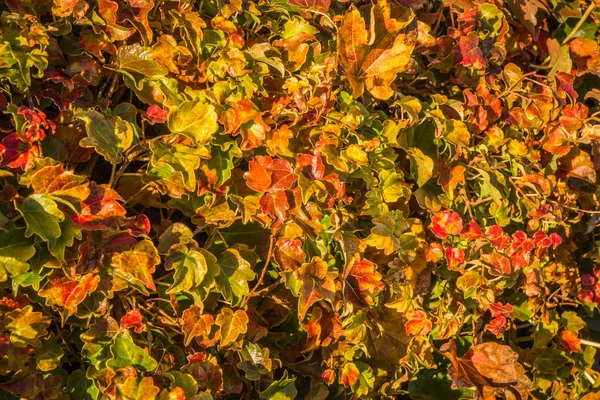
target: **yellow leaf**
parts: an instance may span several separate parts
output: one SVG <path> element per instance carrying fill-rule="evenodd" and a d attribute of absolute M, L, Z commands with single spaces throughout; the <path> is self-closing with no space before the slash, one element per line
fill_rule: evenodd
<path fill-rule="evenodd" d="M 403 72 L 410 61 L 410 57 L 417 41 L 418 31 L 417 21 L 412 11 L 404 13 L 400 20 L 390 18 L 390 7 L 386 0 L 379 0 L 371 9 L 369 32 L 367 30 L 366 24 L 359 11 L 354 7 L 345 15 L 341 26 L 338 32 L 338 52 L 355 97 L 361 96 L 366 88 L 376 99 L 388 99 L 395 93 L 390 87 L 397 74 Z"/>

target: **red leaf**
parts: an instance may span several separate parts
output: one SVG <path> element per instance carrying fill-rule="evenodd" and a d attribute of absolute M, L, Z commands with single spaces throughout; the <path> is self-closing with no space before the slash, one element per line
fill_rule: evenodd
<path fill-rule="evenodd" d="M 56 307 L 65 311 L 65 317 L 74 314 L 77 310 L 77 306 L 91 293 L 95 291 L 100 281 L 100 276 L 93 274 L 88 274 L 74 280 L 66 276 L 54 274 L 39 292 L 39 295 L 46 298 L 46 305 Z"/>
<path fill-rule="evenodd" d="M 478 46 L 479 44 L 479 38 L 476 32 L 473 32 L 468 35 L 460 38 L 459 43 L 460 49 L 462 56 L 462 60 L 461 62 L 464 66 L 476 69 L 481 69 L 486 67 L 487 63 L 485 59 L 481 50 Z"/>
<path fill-rule="evenodd" d="M 450 270 L 456 270 L 464 261 L 464 257 L 465 255 L 463 250 L 455 248 L 448 247 L 445 254 L 448 268 Z"/>
<path fill-rule="evenodd" d="M 21 140 L 16 132 L 3 139 L 2 144 L 4 148 L 4 163 L 11 168 L 20 168 L 25 170 L 31 167 L 36 158 L 40 157 L 40 153 L 38 147 L 25 143 Z"/>
<path fill-rule="evenodd" d="M 285 220 L 286 216 L 286 211 L 290 209 L 290 207 L 285 192 L 280 191 L 273 193 L 265 193 L 261 198 L 259 202 L 262 212 L 277 219 L 273 227 L 277 227 Z"/>
<path fill-rule="evenodd" d="M 106 230 L 113 229 L 116 225 L 118 220 L 125 217 L 127 211 L 121 206 L 120 202 L 124 202 L 124 199 L 115 191 L 107 185 L 98 185 L 94 182 L 90 182 L 90 194 L 86 200 L 81 203 L 81 210 L 80 214 L 72 218 L 73 222 L 78 226 L 84 229 L 91 230 Z"/>
<path fill-rule="evenodd" d="M 384 289 L 384 285 L 381 281 L 382 275 L 376 271 L 376 265 L 370 261 L 366 260 L 358 261 L 354 258 L 347 268 L 345 275 L 344 290 L 345 298 L 355 304 L 361 306 L 374 304 L 374 298 L 376 294 Z"/>
<path fill-rule="evenodd" d="M 490 273 L 494 275 L 501 276 L 509 276 L 512 272 L 510 260 L 506 257 L 496 252 L 494 252 L 490 254 L 485 254 L 481 257 L 483 261 L 491 265 Z"/>
<path fill-rule="evenodd" d="M 139 309 L 136 308 L 129 311 L 120 319 L 120 328 L 123 329 L 134 328 L 135 332 L 141 333 L 143 328 L 143 318 L 141 314 Z"/>
<path fill-rule="evenodd" d="M 142 118 L 150 122 L 150 124 L 161 123 L 166 123 L 168 116 L 168 110 L 167 110 L 155 104 L 148 107 L 147 112 L 141 115 Z"/>
<path fill-rule="evenodd" d="M 323 178 L 325 170 L 324 165 L 322 159 L 319 155 L 306 154 L 302 154 L 297 156 L 297 161 L 299 168 L 303 175 L 309 179 L 314 180 L 319 180 Z"/>
<path fill-rule="evenodd" d="M 427 313 L 421 310 L 417 310 L 413 311 L 409 311 L 405 316 L 407 320 L 405 324 L 406 335 L 425 336 L 430 332 L 432 328 L 432 322 L 428 318 Z"/>
<path fill-rule="evenodd" d="M 577 333 L 571 332 L 572 331 L 562 330 L 560 338 L 560 343 L 570 352 L 581 352 L 581 344 L 579 339 Z"/>
<path fill-rule="evenodd" d="M 429 229 L 433 232 L 435 236 L 441 239 L 444 239 L 451 235 L 457 235 L 461 233 L 463 229 L 462 220 L 460 216 L 456 213 L 450 210 L 436 212 L 433 216 L 431 224 L 430 223 Z"/>

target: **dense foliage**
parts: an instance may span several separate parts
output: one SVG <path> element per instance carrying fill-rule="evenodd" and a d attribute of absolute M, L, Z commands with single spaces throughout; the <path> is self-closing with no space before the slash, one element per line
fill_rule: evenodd
<path fill-rule="evenodd" d="M 388 0 L 360 1 L 314 0 L 4 0 L 0 4 L 0 395 L 1 399 L 316 399 L 401 398 L 424 399 L 592 399 L 600 389 L 600 374 L 594 366 L 600 333 L 600 241 L 596 242 L 600 220 L 600 83 L 599 8 L 585 0 Z"/>

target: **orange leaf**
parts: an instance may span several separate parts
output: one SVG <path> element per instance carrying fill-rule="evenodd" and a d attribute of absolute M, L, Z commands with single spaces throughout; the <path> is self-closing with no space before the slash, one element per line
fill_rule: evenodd
<path fill-rule="evenodd" d="M 375 295 L 384 289 L 384 285 L 381 281 L 382 275 L 376 271 L 376 265 L 370 261 L 366 260 L 358 261 L 354 258 L 346 269 L 344 285 L 344 295 L 346 299 L 359 306 L 368 305 L 373 305 Z"/>

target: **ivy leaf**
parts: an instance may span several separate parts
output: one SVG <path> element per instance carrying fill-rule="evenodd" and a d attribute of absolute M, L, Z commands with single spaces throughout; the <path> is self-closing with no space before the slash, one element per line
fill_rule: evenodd
<path fill-rule="evenodd" d="M 126 217 L 126 211 L 121 204 L 125 201 L 118 193 L 107 185 L 99 185 L 94 182 L 90 182 L 90 194 L 81 204 L 81 209 L 80 213 L 72 218 L 73 222 L 81 228 L 88 230 L 108 230 L 112 227 L 116 226 L 118 219 Z"/>
<path fill-rule="evenodd" d="M 100 276 L 93 274 L 87 274 L 78 279 L 73 280 L 66 276 L 61 276 L 61 274 L 55 274 L 47 281 L 38 294 L 46 299 L 46 305 L 53 307 L 57 307 L 62 310 L 63 322 L 71 315 L 75 314 L 77 307 L 87 296 L 95 291 L 100 281 Z"/>
<path fill-rule="evenodd" d="M 168 126 L 172 133 L 182 134 L 191 138 L 198 145 L 204 145 L 210 142 L 214 133 L 218 130 L 218 126 L 217 122 L 218 118 L 214 106 L 204 103 L 199 100 L 191 100 L 183 102 L 179 105 L 169 109 L 168 122 Z"/>
<path fill-rule="evenodd" d="M 288 373 L 285 371 L 282 378 L 278 381 L 274 381 L 267 389 L 260 393 L 260 400 L 292 400 L 296 398 L 297 394 L 297 390 L 295 386 L 295 382 L 296 378 L 288 378 Z"/>
<path fill-rule="evenodd" d="M 248 282 L 254 279 L 256 275 L 252 268 L 252 264 L 244 258 L 242 253 L 237 249 L 233 248 L 229 248 L 219 256 L 218 261 L 221 268 L 221 272 L 217 277 L 217 283 L 225 299 L 232 302 L 235 306 L 240 303 L 243 296 L 249 294 L 249 287 Z"/>
<path fill-rule="evenodd" d="M 27 225 L 26 237 L 36 234 L 46 242 L 57 239 L 61 236 L 60 222 L 64 220 L 65 216 L 63 212 L 58 207 L 55 201 L 45 195 L 37 194 L 32 194 L 24 200 L 22 204 L 15 207 L 21 212 Z"/>
<path fill-rule="evenodd" d="M 213 316 L 209 314 L 202 314 L 202 310 L 197 305 L 193 305 L 182 313 L 182 329 L 185 337 L 184 342 L 185 346 L 189 346 L 193 338 L 201 337 L 201 336 L 210 334 L 211 327 L 215 322 Z"/>
<path fill-rule="evenodd" d="M 6 282 L 9 277 L 13 278 L 25 273 L 29 270 L 30 266 L 28 262 L 34 255 L 36 251 L 33 245 L 33 239 L 26 237 L 24 228 L 17 228 L 10 224 L 5 232 L 0 230 L 0 282 Z"/>
<path fill-rule="evenodd" d="M 237 341 L 239 337 L 244 335 L 247 332 L 249 319 L 245 311 L 241 310 L 232 311 L 230 308 L 223 308 L 215 320 L 215 324 L 220 327 L 220 345 L 223 347 L 227 347 Z"/>
<path fill-rule="evenodd" d="M 376 294 L 384 289 L 384 285 L 381 281 L 382 275 L 376 271 L 376 265 L 368 260 L 364 260 L 360 261 L 353 259 L 348 266 L 344 274 L 344 295 L 345 299 L 350 301 L 356 305 L 361 306 L 374 304 L 374 299 Z"/>
<path fill-rule="evenodd" d="M 183 245 L 175 245 L 170 250 L 165 262 L 165 270 L 171 270 L 175 269 L 175 273 L 173 278 L 174 282 L 166 292 L 168 294 L 178 293 L 187 291 L 193 287 L 200 285 L 208 271 L 207 263 L 202 253 L 189 249 Z"/>
<path fill-rule="evenodd" d="M 152 242 L 148 240 L 144 240 L 137 243 L 133 249 L 122 252 L 113 256 L 111 262 L 111 266 L 113 274 L 113 290 L 119 290 L 125 288 L 129 284 L 141 292 L 147 294 L 146 288 L 152 290 L 156 290 L 152 276 L 156 265 L 160 264 L 160 258 L 157 250 Z"/>
<path fill-rule="evenodd" d="M 74 174 L 73 172 L 65 170 L 62 164 L 57 164 L 56 161 L 49 159 L 44 159 L 37 162 L 35 166 L 26 172 L 26 179 L 22 179 L 22 183 L 30 185 L 36 194 L 45 194 L 60 198 L 70 202 L 75 205 L 84 200 L 89 194 L 89 190 L 86 177 Z"/>
<path fill-rule="evenodd" d="M 569 331 L 573 332 L 577 332 L 586 327 L 587 326 L 586 322 L 573 311 L 567 311 L 562 313 L 561 318 L 561 322 L 565 328 Z"/>
<path fill-rule="evenodd" d="M 60 222 L 60 226 L 61 234 L 59 238 L 49 241 L 48 246 L 51 254 L 55 257 L 60 261 L 65 262 L 65 248 L 73 246 L 75 239 L 82 239 L 81 229 L 73 223 L 71 219 L 66 218 L 64 221 Z"/>
<path fill-rule="evenodd" d="M 558 369 L 564 367 L 568 360 L 560 351 L 554 348 L 545 348 L 539 350 L 535 352 L 535 356 L 534 367 L 539 373 L 546 374 L 556 374 Z"/>
<path fill-rule="evenodd" d="M 390 7 L 386 0 L 379 0 L 371 9 L 370 31 L 367 31 L 366 24 L 359 12 L 354 6 L 345 14 L 338 32 L 338 49 L 340 60 L 352 87 L 354 97 L 358 97 L 363 94 L 365 87 L 375 98 L 384 100 L 390 98 L 394 93 L 390 86 L 397 74 L 406 70 L 411 55 L 417 41 L 417 21 L 413 14 L 404 15 L 402 20 L 390 18 Z"/>
<path fill-rule="evenodd" d="M 214 147 L 211 152 L 211 158 L 207 161 L 207 165 L 210 170 L 214 171 L 217 178 L 216 182 L 214 184 L 218 187 L 224 184 L 231 176 L 231 172 L 234 166 L 232 152 L 235 150 L 232 148 L 227 151 L 223 151 L 220 147 Z"/>
<path fill-rule="evenodd" d="M 137 346 L 126 332 L 121 332 L 113 340 L 110 350 L 112 357 L 107 363 L 108 368 L 118 369 L 128 367 L 133 367 L 144 372 L 149 372 L 154 370 L 157 368 L 158 364 L 155 359 L 150 356 L 146 348 L 142 348 Z"/>
<path fill-rule="evenodd" d="M 40 338 L 47 334 L 47 328 L 51 325 L 51 320 L 40 312 L 34 312 L 32 305 L 28 306 L 11 311 L 4 316 L 3 323 L 5 327 L 10 333 L 10 340 L 13 345 L 17 347 L 25 347 L 29 345 L 38 348 L 42 346 Z"/>
<path fill-rule="evenodd" d="M 268 156 L 257 156 L 249 162 L 249 171 L 244 174 L 244 178 L 248 186 L 252 189 L 258 192 L 276 192 L 290 188 L 297 178 L 290 163 L 286 160 L 278 158 L 274 159 Z"/>
<path fill-rule="evenodd" d="M 519 355 L 508 346 L 490 342 L 480 344 L 472 347 L 463 358 L 457 357 L 455 345 L 453 341 L 442 346 L 441 350 L 450 360 L 453 366 L 449 368 L 449 373 L 456 387 L 466 387 L 475 386 L 480 394 L 495 390 L 501 393 L 507 392 L 515 396 L 517 392 L 521 398 L 528 398 L 531 387 L 531 382 L 525 374 L 524 369 L 517 361 Z"/>
<path fill-rule="evenodd" d="M 253 343 L 245 342 L 243 348 L 238 353 L 241 360 L 236 366 L 245 372 L 245 377 L 250 380 L 255 381 L 259 380 L 261 376 L 268 374 L 272 371 L 273 363 L 269 356 L 269 348 L 263 348 Z"/>
<path fill-rule="evenodd" d="M 420 149 L 416 148 L 410 148 L 408 152 L 409 157 L 410 161 L 411 172 L 418 186 L 421 187 L 424 185 L 432 178 L 434 169 L 434 163 L 432 159 L 428 156 L 423 153 Z"/>
<path fill-rule="evenodd" d="M 63 349 L 57 341 L 53 334 L 51 334 L 50 338 L 44 341 L 42 346 L 36 353 L 36 364 L 38 368 L 42 371 L 46 372 L 51 371 L 57 369 L 61 365 L 60 361 L 64 354 Z"/>
<path fill-rule="evenodd" d="M 282 270 L 296 270 L 306 261 L 306 254 L 302 248 L 302 241 L 296 239 L 282 238 L 277 241 L 274 252 L 274 256 L 275 260 Z"/>
<path fill-rule="evenodd" d="M 328 265 L 319 257 L 313 257 L 311 262 L 303 264 L 302 267 L 295 272 L 296 278 L 302 281 L 302 285 L 299 293 L 298 312 L 299 320 L 303 320 L 307 312 L 309 307 L 319 300 L 323 300 L 327 301 L 332 305 L 335 298 L 335 284 L 333 278 L 328 275 Z"/>
<path fill-rule="evenodd" d="M 274 228 L 280 225 L 284 221 L 286 217 L 286 213 L 290 208 L 287 198 L 286 194 L 280 191 L 273 193 L 265 193 L 261 198 L 259 202 L 262 212 L 272 217 L 276 218 L 276 222 L 271 226 Z"/>
<path fill-rule="evenodd" d="M 81 335 L 81 339 L 84 343 L 81 351 L 82 355 L 88 359 L 94 367 L 100 370 L 104 368 L 111 355 L 110 349 L 114 339 L 119 332 L 119 326 L 116 320 L 111 317 L 103 317 L 92 324 L 88 330 Z"/>
<path fill-rule="evenodd" d="M 117 52 L 116 69 L 123 72 L 140 74 L 148 77 L 159 76 L 163 76 L 167 74 L 168 70 L 160 65 L 149 57 L 149 53 L 150 49 L 137 44 L 132 45 L 120 46 Z"/>
<path fill-rule="evenodd" d="M 119 394 L 118 397 L 124 400 L 154 400 L 160 391 L 159 387 L 155 386 L 151 377 L 141 377 L 130 376 L 122 383 L 118 383 L 116 386 Z"/>
<path fill-rule="evenodd" d="M 394 210 L 379 217 L 374 218 L 373 221 L 375 225 L 371 230 L 371 234 L 366 239 L 366 244 L 377 248 L 384 251 L 385 254 L 390 254 L 402 248 L 403 244 L 403 237 L 405 240 L 409 237 L 404 235 L 411 235 L 411 233 L 405 232 L 409 229 L 409 225 L 404 217 L 402 211 L 398 210 Z"/>
<path fill-rule="evenodd" d="M 79 118 L 85 121 L 87 136 L 80 141 L 80 147 L 94 148 L 96 152 L 102 155 L 105 159 L 113 164 L 118 164 L 122 162 L 123 156 L 123 152 L 129 148 L 133 143 L 135 137 L 134 132 L 134 127 L 127 121 L 118 116 L 106 116 L 94 110 L 88 110 L 83 114 L 78 115 Z"/>

